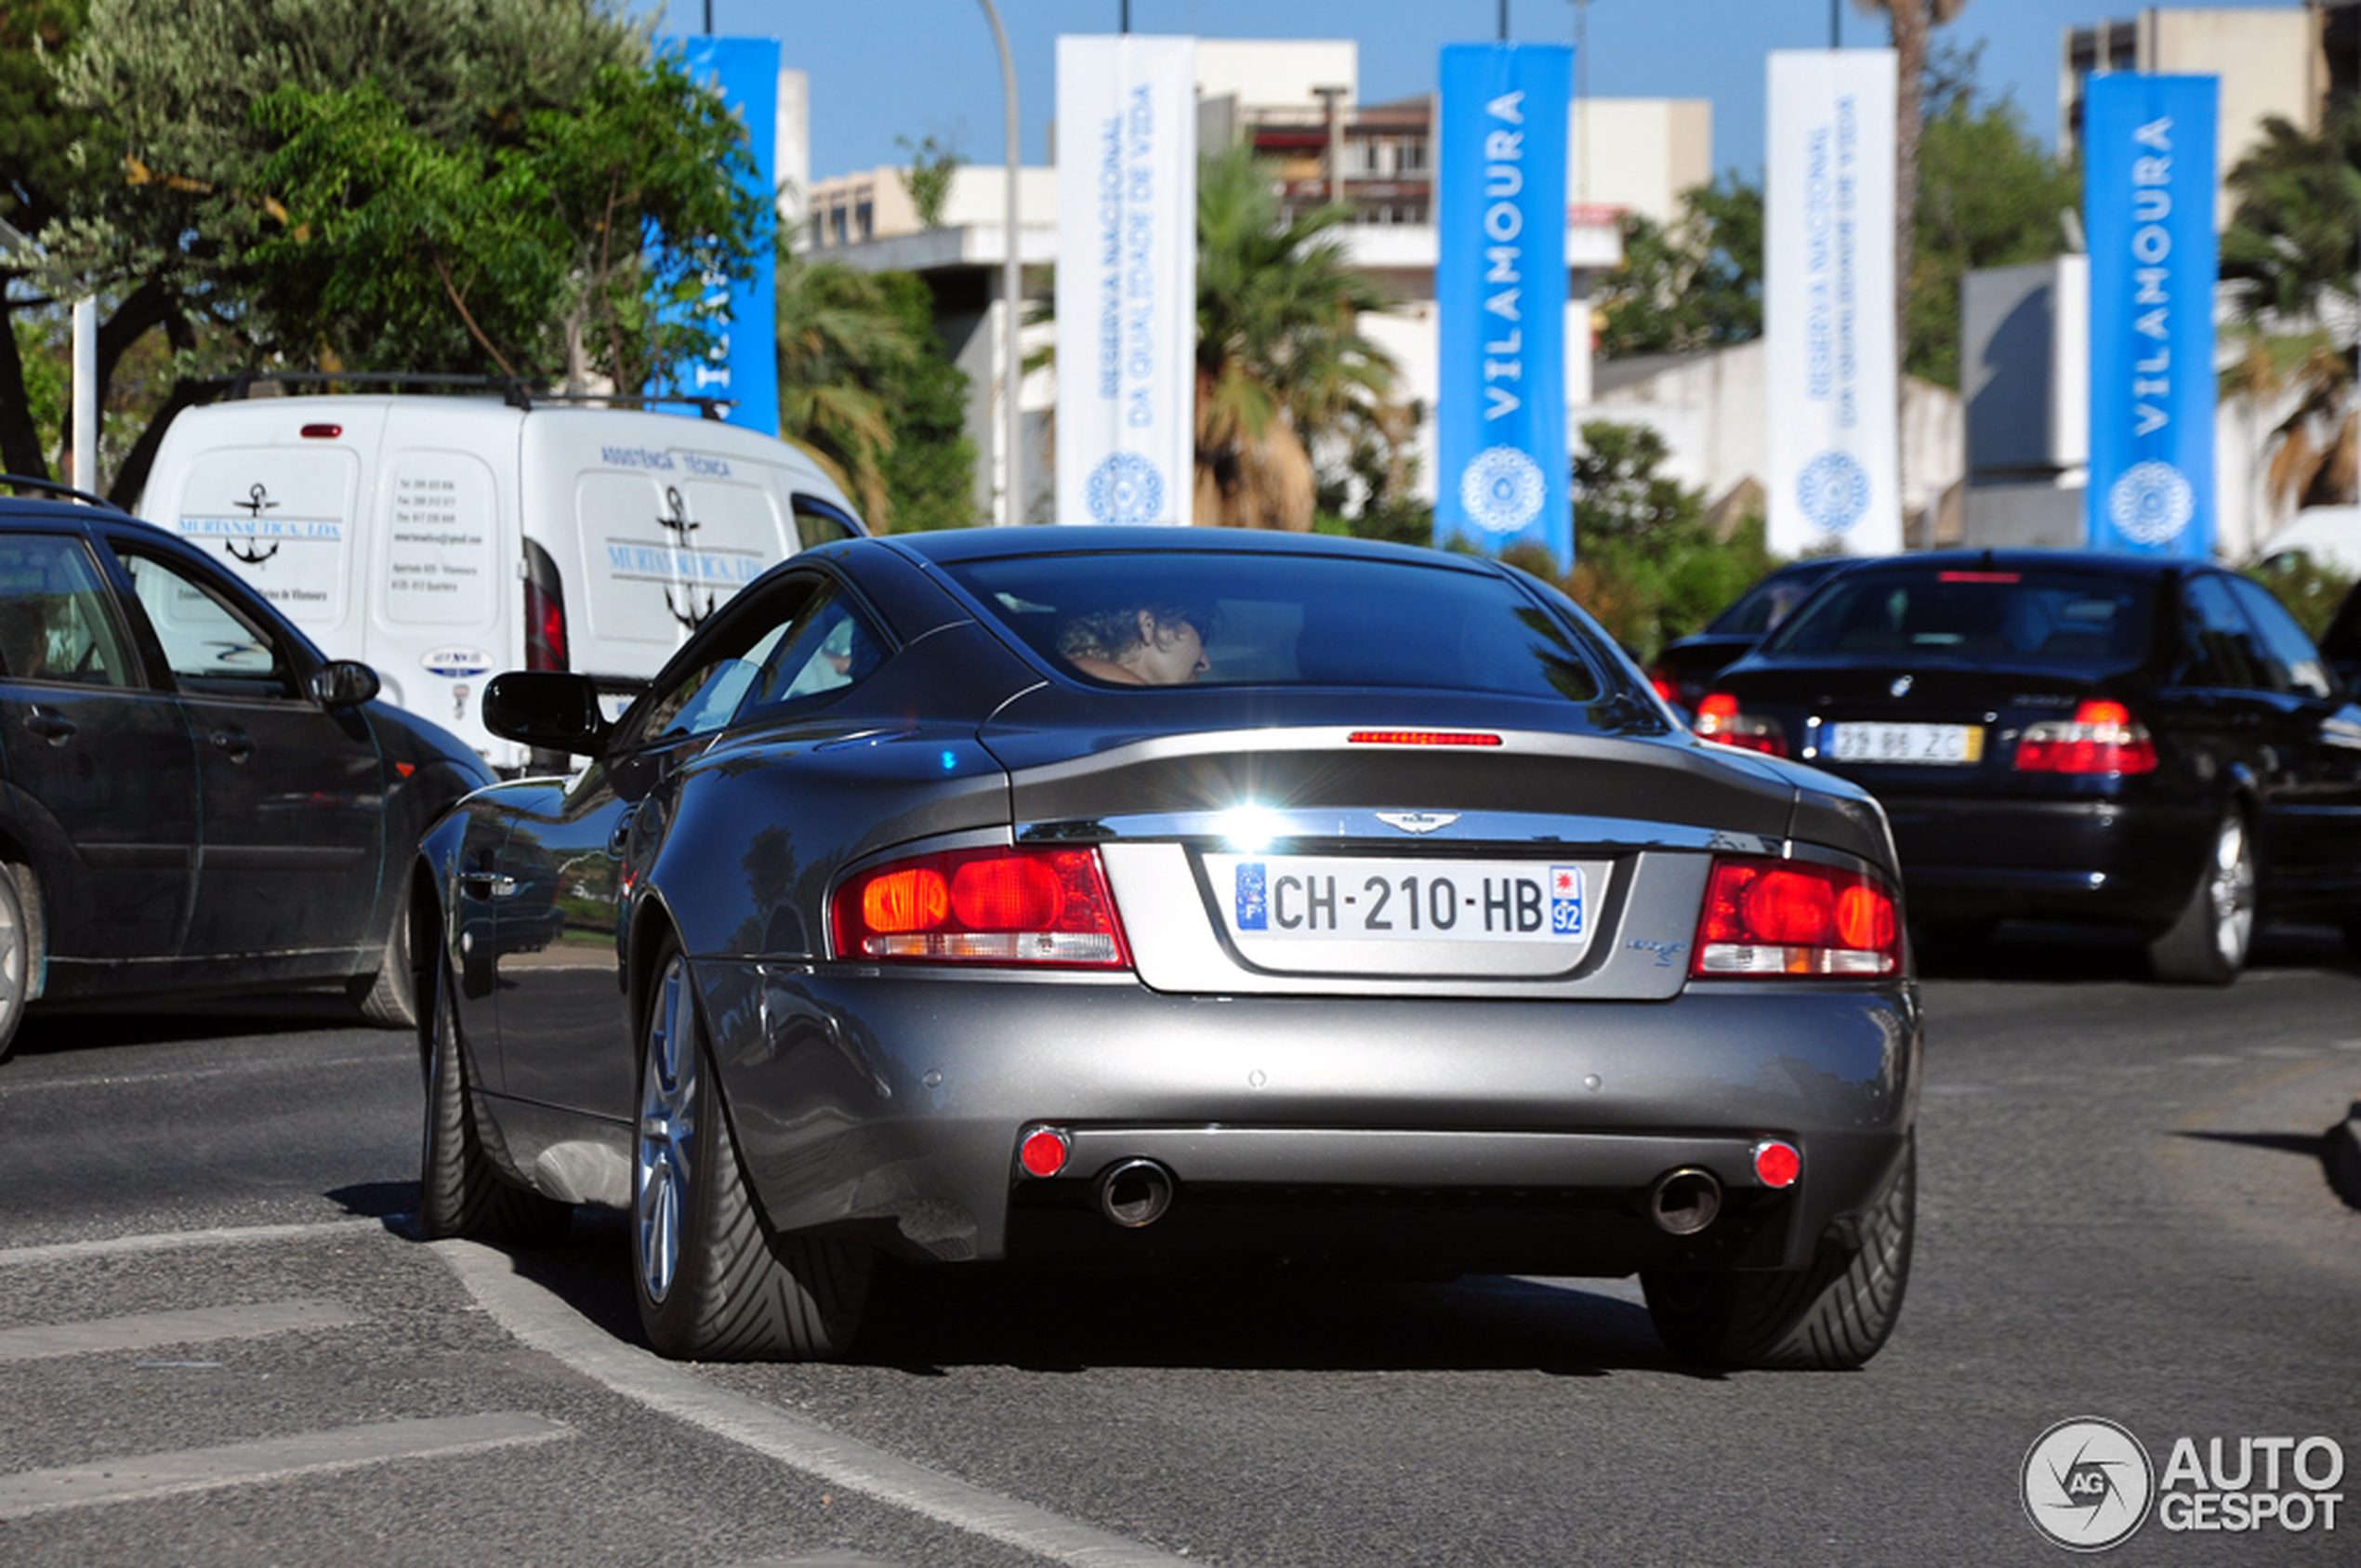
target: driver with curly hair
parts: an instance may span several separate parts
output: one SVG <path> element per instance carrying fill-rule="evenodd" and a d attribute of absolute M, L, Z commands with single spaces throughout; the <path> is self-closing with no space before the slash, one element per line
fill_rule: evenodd
<path fill-rule="evenodd" d="M 1137 603 L 1126 607 L 1082 614 L 1068 622 L 1060 634 L 1057 651 L 1081 674 L 1107 683 L 1132 685 L 1174 685 L 1194 682 L 1209 668 L 1203 645 L 1213 617 L 1209 609 L 1196 605 Z"/>

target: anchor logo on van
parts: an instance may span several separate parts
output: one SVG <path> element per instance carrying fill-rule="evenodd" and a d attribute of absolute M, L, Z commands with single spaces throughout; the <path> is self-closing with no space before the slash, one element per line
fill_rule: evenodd
<path fill-rule="evenodd" d="M 234 541 L 225 543 L 225 550 L 232 558 L 248 564 L 260 564 L 279 553 L 279 544 L 273 540 L 266 548 L 250 544 L 244 549 Z M 266 510 L 277 507 L 279 503 L 269 498 L 266 485 L 257 481 L 250 488 L 247 500 L 231 503 L 235 507 L 247 510 L 251 519 L 258 521 Z"/>
<path fill-rule="evenodd" d="M 717 604 L 710 589 L 706 592 L 702 607 L 697 602 L 694 589 L 685 584 L 679 586 L 679 599 L 676 600 L 674 585 L 666 584 L 665 591 L 666 609 L 677 621 L 693 632 L 713 612 Z M 685 501 L 677 488 L 667 486 L 665 493 L 670 515 L 659 515 L 656 520 L 661 526 L 680 535 L 685 544 L 689 534 L 701 526 L 689 516 Z"/>

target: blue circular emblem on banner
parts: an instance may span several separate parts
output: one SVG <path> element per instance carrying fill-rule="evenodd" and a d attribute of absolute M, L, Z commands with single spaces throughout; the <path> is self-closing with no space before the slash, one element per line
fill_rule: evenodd
<path fill-rule="evenodd" d="M 1469 518 L 1490 534 L 1506 534 L 1523 530 L 1539 514 L 1546 496 L 1546 482 L 1539 468 L 1526 453 L 1510 446 L 1495 446 L 1479 453 L 1463 470 L 1458 496 Z"/>
<path fill-rule="evenodd" d="M 2170 543 L 2183 533 L 2195 514 L 2195 493 L 2187 479 L 2171 464 L 2154 460 L 2140 462 L 2126 469 L 2109 489 L 2108 514 L 2117 531 L 2125 538 L 2141 546 L 2157 547 Z"/>
<path fill-rule="evenodd" d="M 1810 460 L 1801 470 L 1797 482 L 1797 500 L 1806 519 L 1828 534 L 1842 534 L 1862 517 L 1869 505 L 1869 479 L 1861 465 L 1848 454 L 1828 450 Z"/>
<path fill-rule="evenodd" d="M 1092 518 L 1098 522 L 1129 524 L 1158 522 L 1161 517 L 1165 487 L 1162 478 L 1149 460 L 1136 454 L 1117 453 L 1102 460 L 1090 473 L 1086 486 L 1086 504 Z"/>

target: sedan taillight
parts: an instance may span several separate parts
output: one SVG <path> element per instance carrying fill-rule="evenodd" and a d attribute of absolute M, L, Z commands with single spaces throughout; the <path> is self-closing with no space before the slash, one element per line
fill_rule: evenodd
<path fill-rule="evenodd" d="M 2077 774 L 2144 773 L 2155 770 L 2158 761 L 2151 734 L 2120 703 L 2091 699 L 2080 704 L 2071 720 L 2047 720 L 2027 726 L 2018 743 L 2013 765 L 2017 771 Z"/>
<path fill-rule="evenodd" d="M 1704 698 L 1697 707 L 1693 731 L 1703 739 L 1783 758 L 1789 754 L 1783 728 L 1775 718 L 1744 713 L 1735 695 L 1726 692 L 1714 692 Z"/>
<path fill-rule="evenodd" d="M 1700 978 L 1743 978 L 1777 975 L 1839 977 L 1894 974 L 1901 968 L 1901 937 L 1893 893 L 1876 876 L 1810 863 L 1726 856 L 1714 861 L 1695 942 L 1692 975 Z"/>
<path fill-rule="evenodd" d="M 1091 849 L 990 849 L 941 852 L 898 860 L 859 873 L 838 888 L 832 903 L 837 954 L 847 958 L 1115 968 L 1129 968 L 1128 953 L 1098 852 Z"/>

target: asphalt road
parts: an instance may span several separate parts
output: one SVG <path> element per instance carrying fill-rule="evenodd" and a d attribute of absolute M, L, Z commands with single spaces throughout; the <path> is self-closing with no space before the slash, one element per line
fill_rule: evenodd
<path fill-rule="evenodd" d="M 583 1217 L 568 1246 L 521 1258 L 409 1239 L 420 1090 L 405 1038 L 351 1027 L 337 1003 L 295 999 L 192 1017 L 32 1021 L 0 1091 L 0 1562 L 798 1564 L 2066 1562 L 2026 1522 L 2017 1480 L 2029 1445 L 2056 1421 L 2094 1415 L 2124 1424 L 2162 1467 L 2177 1439 L 2334 1438 L 2353 1468 L 2331 1490 L 2361 1498 L 2361 1218 L 2324 1180 L 2320 1136 L 2361 1094 L 2361 970 L 2323 937 L 2273 938 L 2255 970 L 2225 992 L 2148 984 L 2132 947 L 2026 930 L 1987 953 L 1931 973 L 1918 1259 L 1900 1331 L 1862 1374 L 1695 1377 L 1667 1361 L 1628 1283 L 1486 1279 L 1444 1285 L 1212 1282 L 1151 1285 L 955 1278 L 892 1298 L 870 1354 L 842 1366 L 672 1367 L 636 1350 L 619 1225 Z M 2108 1557 L 2122 1563 L 2352 1562 L 2361 1517 L 2334 1530 L 2180 1533 L 2155 1518 Z"/>

